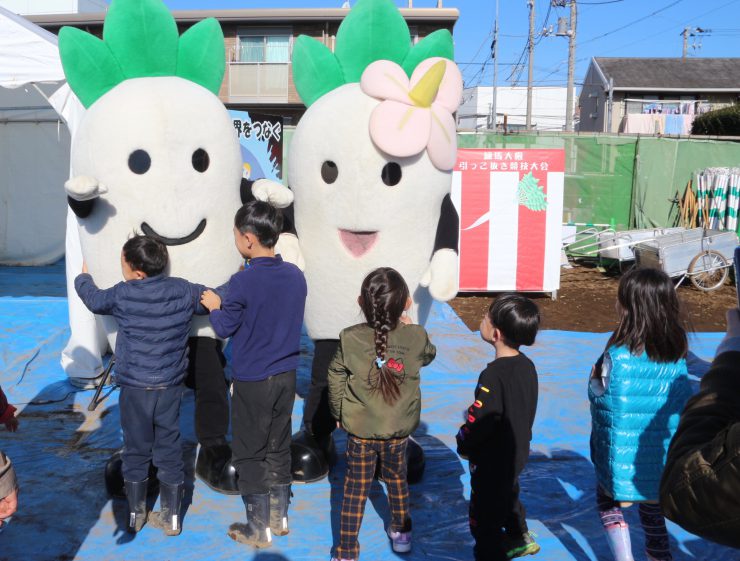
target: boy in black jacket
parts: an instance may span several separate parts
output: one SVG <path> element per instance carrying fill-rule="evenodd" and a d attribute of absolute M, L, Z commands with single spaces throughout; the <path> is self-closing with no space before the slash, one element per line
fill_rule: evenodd
<path fill-rule="evenodd" d="M 496 357 L 480 375 L 473 404 L 468 408 L 466 421 L 457 434 L 458 453 L 469 460 L 471 477 L 470 528 L 475 541 L 475 560 L 498 561 L 537 553 L 540 549 L 529 534 L 523 506 L 519 500 L 519 475 L 527 463 L 538 398 L 538 381 L 534 364 L 518 350 L 521 345 L 533 345 L 538 330 L 540 318 L 536 305 L 526 297 L 515 295 L 505 295 L 493 302 L 480 325 L 481 337 L 495 347 Z"/>

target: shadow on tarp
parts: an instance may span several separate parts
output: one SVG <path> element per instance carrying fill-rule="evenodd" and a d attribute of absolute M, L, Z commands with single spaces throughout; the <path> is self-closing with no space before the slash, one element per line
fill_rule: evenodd
<path fill-rule="evenodd" d="M 596 500 L 594 468 L 590 461 L 581 455 L 570 450 L 553 450 L 551 457 L 536 453 L 531 455 L 527 467 L 521 477 L 522 501 L 525 506 L 530 529 L 545 528 L 546 534 L 541 531 L 538 540 L 547 559 L 572 559 L 576 561 L 593 561 L 612 558 L 599 517 Z M 737 552 L 690 536 L 669 521 L 670 546 L 674 561 L 717 559 L 732 561 L 738 559 Z M 644 533 L 640 525 L 637 504 L 622 510 L 630 527 L 633 552 L 635 559 L 644 559 Z M 566 557 L 559 556 L 558 550 L 568 552 Z M 686 539 L 676 540 L 677 534 Z"/>
<path fill-rule="evenodd" d="M 65 260 L 61 259 L 54 264 L 42 267 L 22 267 L 0 266 L 0 297 L 67 297 L 66 282 Z"/>
<path fill-rule="evenodd" d="M 105 496 L 102 466 L 121 443 L 116 392 L 111 393 L 93 416 L 85 410 L 93 392 L 76 392 L 66 383 L 58 358 L 68 336 L 66 298 L 0 298 L 0 381 L 13 403 L 21 405 L 19 433 L 9 434 L 0 427 L 0 445 L 13 459 L 21 479 L 20 511 L 0 537 L 0 557 L 14 561 L 191 560 L 313 561 L 328 558 L 333 544 L 331 505 L 337 505 L 336 486 L 341 484 L 341 471 L 333 472 L 332 479 L 294 488 L 290 535 L 276 539 L 271 551 L 255 551 L 226 537 L 228 525 L 246 517 L 241 499 L 215 493 L 196 481 L 181 537 L 167 538 L 148 526 L 130 542 L 117 543 L 121 535 L 118 507 Z M 522 491 L 531 529 L 538 533 L 543 552 L 537 557 L 549 561 L 609 559 L 595 505 L 593 469 L 587 459 L 589 423 L 586 381 L 591 365 L 602 351 L 606 334 L 541 332 L 536 345 L 525 351 L 534 360 L 540 375 L 540 399 L 534 433 L 533 458 L 522 477 Z M 454 436 L 462 420 L 462 411 L 470 404 L 479 373 L 493 357 L 492 349 L 470 332 L 447 305 L 433 304 L 426 327 L 438 349 L 438 358 L 422 372 L 423 420 L 427 432 L 417 435 L 426 452 L 427 468 L 422 484 L 410 487 L 415 547 L 410 559 L 464 561 L 473 557 L 467 519 L 468 465 L 454 453 Z M 388 517 L 385 495 L 380 486 L 374 488 L 360 535 L 364 559 L 395 560 L 383 528 Z M 702 541 L 669 524 L 675 561 L 691 560 L 738 561 L 738 552 Z M 300 424 L 303 401 L 310 379 L 311 343 L 303 338 L 298 393 L 293 418 L 294 431 Z M 186 458 L 195 453 L 192 392 L 186 392 L 181 415 Z M 692 350 L 709 359 L 721 335 L 700 333 L 691 339 Z M 644 559 L 636 508 L 627 509 L 637 559 Z M 22 405 L 43 400 L 43 405 Z"/>
<path fill-rule="evenodd" d="M 103 466 L 108 458 L 119 446 L 102 448 L 90 441 L 101 432 L 117 433 L 118 420 L 117 407 L 104 409 L 97 417 L 86 416 L 79 403 L 75 403 L 75 390 L 66 381 L 52 384 L 41 391 L 22 411 L 18 433 L 2 433 L 2 447 L 14 464 L 20 487 L 18 512 L 0 537 L 0 560 L 75 560 L 77 552 L 99 520 L 108 499 L 104 491 Z M 123 512 L 123 519 L 118 519 L 112 532 L 113 543 L 121 537 L 126 518 Z"/>
<path fill-rule="evenodd" d="M 360 535 L 361 557 L 373 559 L 396 557 L 407 559 L 448 559 L 449 552 L 472 547 L 472 541 L 467 531 L 467 503 L 461 478 L 464 471 L 460 457 L 441 441 L 428 433 L 428 426 L 422 422 L 413 436 L 424 450 L 426 463 L 424 475 L 421 482 L 409 486 L 410 512 L 413 524 L 413 548 L 411 553 L 400 555 L 392 553 L 386 533 L 391 521 L 391 515 L 385 485 L 376 480 L 372 482 Z M 332 537 L 333 541 L 332 554 L 339 543 L 340 518 L 346 463 L 345 455 L 347 436 L 343 431 L 335 431 L 335 440 L 340 459 L 329 475 Z M 363 534 L 382 535 L 381 542 L 363 540 Z"/>

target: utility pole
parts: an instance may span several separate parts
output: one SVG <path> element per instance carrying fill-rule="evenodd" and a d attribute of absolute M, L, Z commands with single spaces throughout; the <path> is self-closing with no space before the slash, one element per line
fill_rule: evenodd
<path fill-rule="evenodd" d="M 699 36 L 702 34 L 710 32 L 712 30 L 698 27 L 694 28 L 687 25 L 681 33 L 683 37 L 682 59 L 685 60 L 687 56 L 689 46 L 688 41 L 689 37 Z M 701 48 L 701 36 L 699 40 L 700 42 L 698 48 Z M 697 47 L 696 43 L 692 46 L 696 49 Z"/>
<path fill-rule="evenodd" d="M 493 86 L 492 93 L 491 116 L 491 128 L 495 133 L 497 130 L 497 88 L 498 66 L 497 54 L 498 44 L 498 34 L 499 4 L 499 0 L 496 0 L 496 6 L 492 47 L 493 71 Z"/>
<path fill-rule="evenodd" d="M 527 97 L 526 120 L 526 130 L 532 130 L 532 96 L 533 90 L 532 86 L 533 82 L 534 43 L 535 27 L 535 13 L 534 0 L 526 0 L 529 7 L 529 29 L 528 52 L 528 74 Z"/>
<path fill-rule="evenodd" d="M 570 0 L 570 28 L 568 32 L 569 36 L 568 76 L 566 104 L 566 131 L 573 132 L 574 128 L 573 124 L 574 110 L 574 81 L 575 63 L 576 41 L 577 17 L 577 9 L 576 0 Z"/>

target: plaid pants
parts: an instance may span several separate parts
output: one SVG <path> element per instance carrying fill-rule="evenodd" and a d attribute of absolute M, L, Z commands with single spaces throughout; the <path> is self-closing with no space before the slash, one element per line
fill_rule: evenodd
<path fill-rule="evenodd" d="M 358 536 L 366 504 L 378 460 L 380 463 L 381 477 L 385 481 L 392 518 L 391 529 L 395 531 L 409 531 L 411 526 L 409 514 L 409 496 L 406 475 L 406 451 L 408 438 L 401 438 L 386 440 L 376 440 L 362 439 L 349 435 L 346 455 L 347 461 L 340 521 L 340 543 L 336 550 L 336 557 L 346 559 L 357 559 L 359 555 L 359 545 Z"/>

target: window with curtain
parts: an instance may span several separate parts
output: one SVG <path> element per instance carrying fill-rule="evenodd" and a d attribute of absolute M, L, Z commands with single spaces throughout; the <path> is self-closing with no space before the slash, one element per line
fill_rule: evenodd
<path fill-rule="evenodd" d="M 290 63 L 290 45 L 292 34 L 290 30 L 256 30 L 245 30 L 239 33 L 238 40 L 238 46 L 239 62 L 256 63 Z"/>

